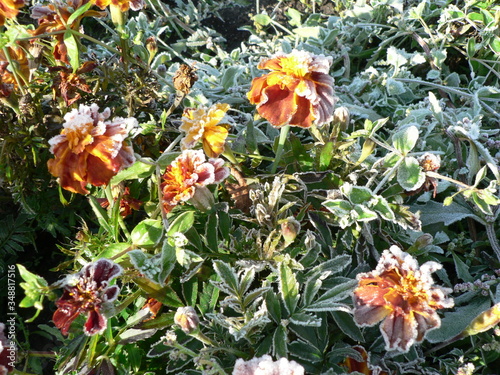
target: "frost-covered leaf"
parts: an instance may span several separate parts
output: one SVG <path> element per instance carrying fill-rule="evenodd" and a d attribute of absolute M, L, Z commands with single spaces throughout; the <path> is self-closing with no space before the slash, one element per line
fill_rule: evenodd
<path fill-rule="evenodd" d="M 293 272 L 290 267 L 283 263 L 279 264 L 279 285 L 280 295 L 284 303 L 284 305 L 290 315 L 294 313 L 300 296 L 299 293 L 299 285 Z"/>

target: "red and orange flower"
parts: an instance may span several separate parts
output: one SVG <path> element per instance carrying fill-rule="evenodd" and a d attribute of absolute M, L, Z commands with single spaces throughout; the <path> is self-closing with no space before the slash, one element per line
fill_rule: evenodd
<path fill-rule="evenodd" d="M 272 70 L 267 74 L 253 79 L 250 91 L 246 94 L 251 104 L 256 104 L 258 113 L 276 127 L 281 127 L 285 125 L 297 126 L 307 128 L 315 124 L 319 126 L 331 121 L 333 117 L 334 105 L 336 100 L 333 87 L 335 80 L 328 74 L 333 58 L 321 55 L 317 56 L 305 51 L 294 50 L 289 54 L 277 54 L 260 62 L 257 68 Z"/>
<path fill-rule="evenodd" d="M 181 144 L 183 149 L 189 149 L 194 147 L 198 141 L 202 141 L 204 151 L 208 157 L 215 158 L 225 151 L 225 141 L 228 135 L 227 124 L 218 125 L 225 116 L 230 107 L 228 104 L 222 104 L 218 103 L 208 108 L 188 108 L 184 111 L 182 119 L 182 124 L 179 129 L 186 133 L 186 137 L 182 140 Z"/>
<path fill-rule="evenodd" d="M 202 150 L 185 150 L 167 167 L 163 177 L 163 182 L 161 185 L 164 212 L 168 213 L 178 204 L 189 200 L 197 196 L 199 201 L 204 201 L 206 190 L 206 185 L 219 183 L 229 176 L 229 169 L 225 167 L 223 159 L 209 159 L 208 163 Z"/>
<path fill-rule="evenodd" d="M 23 0 L 1 0 L 0 3 L 0 26 L 4 25 L 6 19 L 10 19 L 14 18 L 18 15 L 19 11 L 19 9 L 23 7 L 25 5 L 25 1 Z"/>
<path fill-rule="evenodd" d="M 443 266 L 430 260 L 419 267 L 417 261 L 409 254 L 401 250 L 396 246 L 392 246 L 389 250 L 384 251 L 375 270 L 371 272 L 358 274 L 357 278 L 359 283 L 354 292 L 354 320 L 360 326 L 372 326 L 383 320 L 380 329 L 385 341 L 387 350 L 397 350 L 403 352 L 407 352 L 413 344 L 422 341 L 428 331 L 440 327 L 441 321 L 436 311 L 438 309 L 453 307 L 454 303 L 452 299 L 446 297 L 451 289 L 434 286 L 431 274 Z"/>
<path fill-rule="evenodd" d="M 353 358 L 349 357 L 346 358 L 343 364 L 347 369 L 349 373 L 355 372 L 360 373 L 366 375 L 388 375 L 388 373 L 384 371 L 378 366 L 372 365 L 370 361 L 370 356 L 362 346 L 357 345 L 352 348 L 357 351 L 360 355 L 363 361 L 360 362 Z"/>
<path fill-rule="evenodd" d="M 107 319 L 103 312 L 118 296 L 120 289 L 117 285 L 109 286 L 110 281 L 122 273 L 122 267 L 107 259 L 100 259 L 93 263 L 90 263 L 83 267 L 81 271 L 74 275 L 70 275 L 66 278 L 63 295 L 56 302 L 57 309 L 53 315 L 53 320 L 57 328 L 60 328 L 62 334 L 67 335 L 72 322 L 81 314 L 87 314 L 87 319 L 83 330 L 86 335 L 93 335 L 101 333 L 106 329 Z"/>
<path fill-rule="evenodd" d="M 9 60 L 14 61 L 17 66 L 17 76 L 20 84 L 28 84 L 30 75 L 28 59 L 25 50 L 21 44 L 9 47 L 5 47 L 4 50 L 0 50 L 0 97 L 5 98 L 9 97 L 16 87 L 18 83 L 12 72 L 8 70 Z"/>
<path fill-rule="evenodd" d="M 107 185 L 112 177 L 116 175 L 119 171 L 132 165 L 135 159 L 132 147 L 126 140 L 131 129 L 137 125 L 137 121 L 134 117 L 125 119 L 118 117 L 111 121 L 106 121 L 110 115 L 109 107 L 101 113 L 98 112 L 99 108 L 95 103 L 90 106 L 80 105 L 79 110 L 74 110 L 65 115 L 62 133 L 49 140 L 50 150 L 56 157 L 48 161 L 48 169 L 53 176 L 58 177 L 60 185 L 65 189 L 75 193 L 88 194 L 87 184 L 98 186 Z"/>
<path fill-rule="evenodd" d="M 103 17 L 107 13 L 94 10 L 88 10 L 77 17 L 69 24 L 68 22 L 73 13 L 78 9 L 89 3 L 89 0 L 68 0 L 64 2 L 57 2 L 44 6 L 37 5 L 32 8 L 32 18 L 38 20 L 38 27 L 32 34 L 36 36 L 52 32 L 61 32 L 52 36 L 56 39 L 56 44 L 53 53 L 54 58 L 69 64 L 68 52 L 65 42 L 65 35 L 64 31 L 70 28 L 75 31 L 79 31 L 81 20 L 85 17 Z"/>

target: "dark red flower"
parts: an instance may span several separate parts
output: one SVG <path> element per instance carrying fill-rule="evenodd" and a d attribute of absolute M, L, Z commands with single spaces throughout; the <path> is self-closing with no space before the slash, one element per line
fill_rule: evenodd
<path fill-rule="evenodd" d="M 102 312 L 103 307 L 116 299 L 121 289 L 115 285 L 109 286 L 109 282 L 122 273 L 122 268 L 118 265 L 107 259 L 100 259 L 95 262 L 88 264 L 78 273 L 67 277 L 64 293 L 56 303 L 57 309 L 53 316 L 53 320 L 57 328 L 59 328 L 64 335 L 68 333 L 71 323 L 81 314 L 87 313 L 87 320 L 84 326 L 84 334 L 91 335 L 102 333 L 106 327 L 107 319 Z"/>

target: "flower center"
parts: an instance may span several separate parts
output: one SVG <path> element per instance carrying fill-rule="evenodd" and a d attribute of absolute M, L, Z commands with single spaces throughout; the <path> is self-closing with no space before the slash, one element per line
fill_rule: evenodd
<path fill-rule="evenodd" d="M 301 60 L 296 56 L 290 56 L 281 59 L 281 64 L 282 70 L 285 74 L 294 76 L 298 78 L 304 78 L 309 72 L 309 65 L 308 61 Z"/>
<path fill-rule="evenodd" d="M 85 146 L 92 143 L 93 140 L 92 131 L 94 127 L 93 123 L 87 123 L 81 125 L 77 127 L 66 128 L 60 133 L 66 135 L 69 147 L 74 153 L 78 153 L 82 152 Z"/>

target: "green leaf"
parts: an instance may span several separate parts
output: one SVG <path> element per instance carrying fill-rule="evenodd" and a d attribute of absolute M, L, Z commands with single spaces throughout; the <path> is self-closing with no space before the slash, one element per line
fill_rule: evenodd
<path fill-rule="evenodd" d="M 412 206 L 412 211 L 420 211 L 420 219 L 426 226 L 435 224 L 442 223 L 446 226 L 450 225 L 465 218 L 470 217 L 477 221 L 482 222 L 482 221 L 469 206 L 464 203 L 463 205 L 452 200 L 451 204 L 446 206 L 440 203 L 434 201 L 430 201 L 423 205 L 416 205 Z"/>
<path fill-rule="evenodd" d="M 403 83 L 399 81 L 397 81 L 391 78 L 388 78 L 386 84 L 386 89 L 389 96 L 401 95 L 402 94 L 407 91 Z"/>
<path fill-rule="evenodd" d="M 110 184 L 112 185 L 116 185 L 121 182 L 125 180 L 133 180 L 141 178 L 146 178 L 152 175 L 155 169 L 154 165 L 143 163 L 137 160 L 133 165 L 128 168 L 122 170 L 116 175 L 112 178 Z"/>
<path fill-rule="evenodd" d="M 179 232 L 184 233 L 193 226 L 194 222 L 194 211 L 184 211 L 172 220 L 168 228 L 167 234 L 169 238 L 170 237 Z"/>
<path fill-rule="evenodd" d="M 281 321 L 282 316 L 281 311 L 281 307 L 279 299 L 277 297 L 276 293 L 271 290 L 266 293 L 265 300 L 267 309 L 269 314 L 274 321 L 274 322 L 279 324 Z"/>
<path fill-rule="evenodd" d="M 213 262 L 215 271 L 223 283 L 231 294 L 238 297 L 239 289 L 239 285 L 238 278 L 234 270 L 227 264 L 219 260 Z"/>
<path fill-rule="evenodd" d="M 399 131 L 394 135 L 392 140 L 394 148 L 400 152 L 404 156 L 408 154 L 415 146 L 418 140 L 419 136 L 419 129 L 415 126 L 409 126 Z"/>
<path fill-rule="evenodd" d="M 299 340 L 292 342 L 289 346 L 289 350 L 295 355 L 305 361 L 305 363 L 314 363 L 319 362 L 323 360 L 323 353 L 309 343 Z"/>
<path fill-rule="evenodd" d="M 312 327 L 320 327 L 321 325 L 322 319 L 317 317 L 316 315 L 302 312 L 295 312 L 289 319 L 291 323 L 301 326 Z"/>
<path fill-rule="evenodd" d="M 403 161 L 398 168 L 397 173 L 397 180 L 400 185 L 404 190 L 409 191 L 415 190 L 422 186 L 425 181 L 426 177 L 420 166 L 418 161 L 413 157 L 405 157 Z"/>
<path fill-rule="evenodd" d="M 125 251 L 131 247 L 132 246 L 128 243 L 113 243 L 108 245 L 107 246 L 106 244 L 104 249 L 96 258 L 96 259 L 105 258 L 112 258 L 117 255 Z M 121 259 L 125 254 L 124 255 L 115 260 Z"/>
<path fill-rule="evenodd" d="M 75 20 L 89 9 L 93 4 L 93 2 L 90 2 L 76 9 L 75 12 L 73 12 L 66 22 L 67 25 L 71 25 Z"/>
<path fill-rule="evenodd" d="M 131 235 L 131 240 L 135 246 L 148 247 L 153 247 L 157 245 L 161 241 L 163 234 L 163 225 L 161 220 L 151 219 L 146 219 L 141 222 L 132 230 Z"/>
<path fill-rule="evenodd" d="M 372 191 L 368 188 L 361 186 L 356 186 L 346 183 L 341 187 L 342 193 L 346 195 L 350 202 L 354 204 L 354 205 L 361 204 L 365 203 L 372 199 L 374 195 Z"/>
<path fill-rule="evenodd" d="M 328 169 L 332 158 L 334 154 L 334 143 L 330 141 L 325 144 L 322 149 L 320 154 L 319 163 L 319 169 L 320 171 L 324 171 Z"/>
<path fill-rule="evenodd" d="M 106 210 L 101 206 L 94 196 L 89 196 L 89 202 L 92 208 L 94 213 L 96 216 L 100 226 L 107 232 L 111 234 L 116 238 L 115 234 L 115 230 L 113 226 L 113 225 L 110 224 L 110 219 L 108 215 Z"/>
<path fill-rule="evenodd" d="M 286 328 L 281 325 L 279 325 L 275 331 L 273 335 L 273 355 L 279 358 L 284 357 L 286 358 L 288 353 L 287 345 L 287 341 Z"/>
<path fill-rule="evenodd" d="M 219 224 L 218 219 L 216 212 L 210 213 L 206 222 L 205 231 L 205 236 L 207 243 L 208 248 L 214 252 L 218 251 L 219 242 L 217 229 Z"/>
<path fill-rule="evenodd" d="M 468 282 L 472 282 L 475 280 L 472 276 L 469 271 L 469 267 L 454 253 L 452 253 L 453 258 L 457 275 L 458 277 L 464 281 Z"/>
<path fill-rule="evenodd" d="M 272 20 L 268 15 L 264 14 L 258 14 L 253 17 L 253 20 L 256 24 L 264 26 L 268 26 L 272 21 Z"/>
<path fill-rule="evenodd" d="M 331 314 L 337 325 L 341 330 L 345 334 L 355 341 L 364 342 L 364 338 L 362 333 L 358 326 L 354 322 L 352 315 L 347 312 L 341 311 L 332 311 Z"/>
<path fill-rule="evenodd" d="M 39 287 L 48 285 L 46 281 L 43 277 L 37 275 L 27 270 L 26 267 L 21 264 L 16 264 L 17 268 L 18 268 L 19 274 L 24 281 L 29 284 L 35 286 Z"/>
<path fill-rule="evenodd" d="M 79 48 L 78 43 L 76 39 L 71 30 L 67 30 L 64 34 L 64 43 L 67 49 L 67 53 L 69 58 L 71 67 L 73 68 L 73 72 L 76 72 L 80 66 L 79 55 Z"/>
<path fill-rule="evenodd" d="M 443 319 L 441 319 L 441 327 L 431 331 L 425 336 L 427 340 L 432 343 L 436 343 L 445 341 L 454 337 L 461 333 L 477 316 L 479 312 L 487 310 L 491 305 L 490 299 L 487 297 L 480 297 L 472 300 L 466 305 L 457 308 L 455 312 L 446 312 Z"/>
<path fill-rule="evenodd" d="M 299 11 L 292 8 L 288 8 L 286 12 L 286 15 L 290 18 L 289 23 L 291 26 L 298 27 L 301 25 L 301 18 L 302 14 Z"/>
<path fill-rule="evenodd" d="M 282 300 L 287 311 L 291 315 L 295 312 L 300 295 L 299 294 L 299 284 L 296 279 L 294 274 L 290 267 L 283 263 L 279 264 L 279 288 Z"/>
<path fill-rule="evenodd" d="M 322 203 L 323 207 L 324 206 L 331 212 L 338 216 L 342 216 L 349 215 L 350 211 L 354 208 L 353 207 L 349 201 L 341 199 L 336 199 L 334 200 L 327 200 Z"/>

